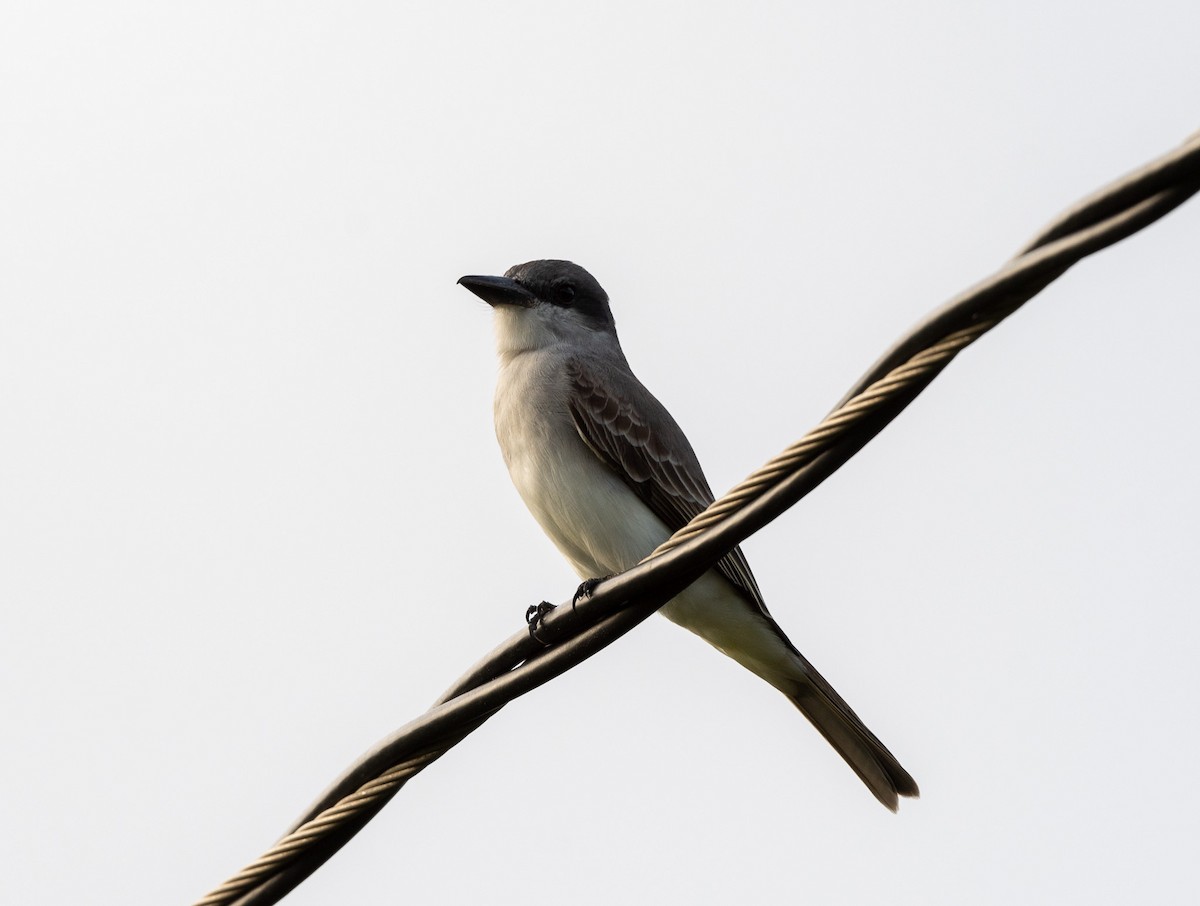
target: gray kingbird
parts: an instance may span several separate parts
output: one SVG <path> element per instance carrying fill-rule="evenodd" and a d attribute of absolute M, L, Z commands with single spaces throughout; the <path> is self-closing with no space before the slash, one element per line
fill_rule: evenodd
<path fill-rule="evenodd" d="M 539 260 L 511 267 L 504 276 L 465 276 L 457 281 L 493 307 L 500 366 L 494 402 L 495 429 L 510 476 L 531 513 L 581 578 L 592 579 L 628 570 L 714 500 L 691 443 L 669 413 L 632 373 L 619 343 L 606 292 L 586 270 L 566 260 Z M 743 553 L 738 547 L 660 610 L 664 616 L 696 634 L 782 692 L 822 734 L 884 805 L 895 812 L 899 796 L 919 796 L 918 785 L 840 696 L 791 643 L 769 613 Z"/>

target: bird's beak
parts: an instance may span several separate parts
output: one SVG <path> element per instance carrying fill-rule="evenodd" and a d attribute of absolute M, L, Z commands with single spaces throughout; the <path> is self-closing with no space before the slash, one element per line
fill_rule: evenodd
<path fill-rule="evenodd" d="M 457 282 L 465 287 L 493 307 L 501 305 L 513 305 L 526 308 L 532 307 L 537 301 L 536 296 L 523 286 L 510 278 L 494 276 L 463 276 Z"/>

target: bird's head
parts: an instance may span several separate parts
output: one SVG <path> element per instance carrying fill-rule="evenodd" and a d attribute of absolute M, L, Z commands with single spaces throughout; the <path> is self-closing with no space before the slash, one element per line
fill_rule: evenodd
<path fill-rule="evenodd" d="M 502 276 L 463 276 L 458 282 L 492 306 L 496 314 L 497 337 L 502 355 L 542 348 L 560 342 L 590 343 L 617 336 L 607 294 L 591 274 L 571 261 L 546 259 L 527 262 L 512 267 Z"/>

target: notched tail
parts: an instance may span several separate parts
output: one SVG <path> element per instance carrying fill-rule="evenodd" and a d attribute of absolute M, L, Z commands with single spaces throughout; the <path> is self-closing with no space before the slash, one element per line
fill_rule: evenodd
<path fill-rule="evenodd" d="M 919 789 L 915 781 L 892 754 L 863 723 L 834 689 L 807 663 L 807 676 L 802 680 L 796 680 L 783 690 L 788 697 L 843 758 L 882 804 L 894 812 L 898 810 L 899 797 L 919 797 Z"/>

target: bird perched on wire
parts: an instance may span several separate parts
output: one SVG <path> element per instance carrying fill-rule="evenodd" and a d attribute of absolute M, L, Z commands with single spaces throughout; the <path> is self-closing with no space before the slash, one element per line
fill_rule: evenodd
<path fill-rule="evenodd" d="M 607 295 L 588 271 L 566 260 L 538 260 L 514 266 L 503 276 L 463 276 L 458 282 L 493 306 L 500 366 L 495 396 L 495 429 L 512 481 L 532 514 L 582 579 L 593 579 L 630 569 L 714 500 L 693 448 L 671 415 L 633 374 L 621 349 Z M 899 797 L 919 795 L 917 783 L 785 635 L 769 613 L 744 554 L 737 548 L 661 609 L 662 615 L 695 633 L 785 694 L 822 734 L 884 805 L 896 811 Z"/>

